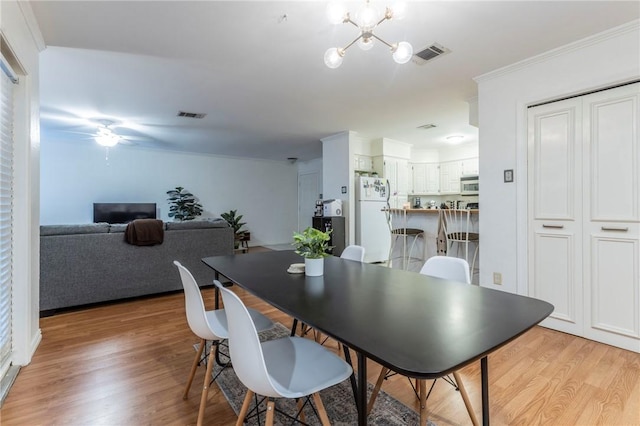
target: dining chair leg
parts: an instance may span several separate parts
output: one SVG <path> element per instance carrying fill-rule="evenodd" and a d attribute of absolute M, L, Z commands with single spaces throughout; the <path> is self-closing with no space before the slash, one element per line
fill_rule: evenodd
<path fill-rule="evenodd" d="M 318 412 L 321 422 L 323 426 L 330 426 L 330 422 L 323 403 L 321 399 L 320 394 L 317 392 L 312 395 Z"/>
<path fill-rule="evenodd" d="M 380 374 L 373 389 L 368 403 L 367 410 L 367 416 L 371 411 L 381 387 L 383 381 L 390 370 L 386 367 L 382 367 Z"/>
<path fill-rule="evenodd" d="M 458 387 L 464 403 L 469 415 L 473 425 L 477 426 L 479 425 L 478 420 L 476 416 L 463 383 L 460 376 L 458 372 L 453 372 L 454 378 Z"/>
<path fill-rule="evenodd" d="M 213 366 L 215 363 L 215 349 L 211 348 L 208 359 L 207 364 L 206 374 L 205 374 L 203 387 L 199 410 L 197 422 L 197 426 L 201 426 L 203 423 L 204 414 L 208 397 L 208 393 L 210 384 L 212 379 L 212 374 Z"/>
<path fill-rule="evenodd" d="M 428 420 L 426 402 L 427 393 L 426 388 L 426 380 L 419 380 L 418 392 L 420 399 L 420 426 L 428 426 Z"/>
<path fill-rule="evenodd" d="M 274 417 L 275 407 L 274 401 L 269 399 L 267 404 L 265 426 L 273 426 L 274 421 Z"/>
<path fill-rule="evenodd" d="M 236 424 L 236 426 L 242 426 L 244 422 L 246 416 L 252 399 L 254 395 L 254 393 L 252 390 L 248 389 L 240 411 L 238 417 Z"/>
<path fill-rule="evenodd" d="M 303 399 L 301 398 L 297 398 L 297 406 L 299 413 L 299 418 L 302 423 L 306 423 L 305 415 L 303 410 L 304 404 Z"/>
<path fill-rule="evenodd" d="M 198 366 L 200 362 L 200 357 L 201 357 L 206 344 L 206 339 L 200 339 L 199 347 L 195 356 L 190 373 L 183 395 L 183 399 L 187 400 L 189 391 L 191 386 Z"/>

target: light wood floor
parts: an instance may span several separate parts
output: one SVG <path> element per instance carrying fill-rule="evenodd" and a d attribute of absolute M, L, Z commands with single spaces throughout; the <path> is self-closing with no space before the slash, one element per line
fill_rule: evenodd
<path fill-rule="evenodd" d="M 1 425 L 182 425 L 195 423 L 205 368 L 199 369 L 188 400 L 182 400 L 181 395 L 194 354 L 192 346 L 197 340 L 186 324 L 182 293 L 61 314 L 41 320 L 43 340 L 30 365 L 22 369 L 1 410 Z M 489 356 L 491 412 L 492 425 L 640 425 L 640 355 L 539 327 Z M 438 426 L 471 424 L 461 399 L 449 384 L 439 380 L 427 403 L 431 418 Z M 231 425 L 236 417 L 217 387 L 213 384 L 205 416 L 206 424 Z M 383 384 L 383 389 L 412 408 L 417 408 L 416 400 L 405 378 L 395 376 Z M 462 376 L 477 413 L 480 417 L 479 364 L 462 369 Z M 290 318 L 239 289 L 234 287 L 248 306 L 259 309 L 273 319 L 290 327 Z M 371 361 L 368 366 L 369 381 L 374 382 L 380 368 Z M 205 290 L 205 297 L 211 302 L 213 291 Z"/>

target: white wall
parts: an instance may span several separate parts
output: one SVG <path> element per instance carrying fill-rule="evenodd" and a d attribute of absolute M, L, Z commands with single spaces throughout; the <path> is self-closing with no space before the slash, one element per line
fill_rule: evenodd
<path fill-rule="evenodd" d="M 350 137 L 353 136 L 352 132 L 345 132 L 322 139 L 322 144 L 323 160 L 322 164 L 323 170 L 322 180 L 323 184 L 323 199 L 341 199 L 343 204 L 343 213 L 345 217 L 345 234 L 347 237 L 346 245 L 351 244 L 355 239 L 355 229 L 352 222 L 355 217 L 355 208 L 353 192 L 354 186 L 353 165 L 351 160 L 350 147 Z M 342 186 L 347 187 L 347 193 L 342 193 Z"/>
<path fill-rule="evenodd" d="M 480 173 L 483 188 L 480 192 L 480 250 L 482 261 L 480 285 L 526 294 L 527 288 L 527 106 L 640 78 L 640 30 L 638 20 L 628 24 L 514 65 L 477 78 L 479 93 L 480 145 Z M 503 173 L 504 169 L 514 169 L 515 183 L 503 183 Z M 492 272 L 502 272 L 503 286 L 493 286 Z"/>
<path fill-rule="evenodd" d="M 237 209 L 247 223 L 246 228 L 251 231 L 251 245 L 290 243 L 297 219 L 297 166 L 286 162 L 280 162 L 232 158 L 144 149 L 121 145 L 110 149 L 107 162 L 105 149 L 90 140 L 83 144 L 64 142 L 48 143 L 43 139 L 41 159 L 41 224 L 56 224 L 88 223 L 93 221 L 93 202 L 156 202 L 159 210 L 159 219 L 168 220 L 168 205 L 166 191 L 181 185 L 198 197 L 204 209 L 202 217 L 219 217 L 222 212 Z"/>
<path fill-rule="evenodd" d="M 0 28 L 2 35 L 2 50 L 5 57 L 12 57 L 12 64 L 20 79 L 20 84 L 14 87 L 14 135 L 15 147 L 14 154 L 13 247 L 12 327 L 13 337 L 13 351 L 12 362 L 16 365 L 24 365 L 28 364 L 41 339 L 39 324 L 39 127 L 39 52 L 44 46 L 43 40 L 30 7 L 29 3 L 6 0 L 0 2 Z"/>

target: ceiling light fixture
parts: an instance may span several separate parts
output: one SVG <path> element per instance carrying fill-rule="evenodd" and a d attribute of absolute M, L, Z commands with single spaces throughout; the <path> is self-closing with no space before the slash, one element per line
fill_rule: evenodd
<path fill-rule="evenodd" d="M 464 136 L 460 135 L 454 135 L 446 137 L 447 142 L 452 143 L 456 143 L 461 142 L 464 138 Z"/>
<path fill-rule="evenodd" d="M 384 14 L 381 15 L 378 9 L 371 4 L 369 0 L 366 0 L 366 4 L 355 14 L 355 21 L 351 19 L 349 12 L 341 5 L 337 3 L 330 3 L 327 8 L 327 17 L 332 24 L 349 23 L 357 27 L 360 32 L 359 36 L 344 48 L 330 48 L 325 52 L 324 59 L 325 64 L 330 68 L 338 68 L 342 63 L 346 50 L 357 42 L 358 46 L 363 50 L 368 50 L 373 47 L 374 38 L 390 48 L 394 61 L 399 64 L 407 63 L 413 57 L 413 48 L 408 42 L 404 41 L 398 43 L 390 44 L 374 34 L 373 32 L 379 24 L 387 20 L 396 19 L 402 19 L 405 12 L 405 7 L 404 3 L 398 2 L 391 6 L 386 7 Z"/>
<path fill-rule="evenodd" d="M 118 144 L 121 138 L 105 125 L 102 125 L 98 127 L 96 136 L 94 138 L 95 141 L 102 146 L 108 147 L 112 147 Z"/>

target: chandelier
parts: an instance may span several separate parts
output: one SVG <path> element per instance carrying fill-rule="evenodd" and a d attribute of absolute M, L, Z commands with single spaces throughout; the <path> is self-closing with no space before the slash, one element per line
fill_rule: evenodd
<path fill-rule="evenodd" d="M 394 61 L 399 64 L 407 63 L 411 58 L 413 54 L 413 48 L 408 42 L 404 41 L 392 44 L 387 42 L 374 34 L 374 30 L 384 21 L 394 19 L 402 19 L 405 10 L 404 3 L 396 3 L 392 6 L 386 7 L 383 14 L 367 0 L 366 3 L 355 15 L 354 20 L 346 9 L 342 5 L 335 3 L 330 3 L 327 8 L 327 17 L 332 24 L 349 23 L 357 27 L 360 32 L 357 38 L 343 48 L 338 47 L 330 48 L 325 52 L 324 59 L 325 64 L 330 68 L 338 68 L 342 63 L 346 50 L 354 44 L 357 43 L 362 50 L 368 50 L 373 47 L 374 40 L 377 40 L 390 48 Z"/>
<path fill-rule="evenodd" d="M 97 128 L 97 133 L 94 138 L 96 142 L 102 146 L 108 147 L 112 147 L 118 144 L 120 137 L 116 134 L 106 125 L 102 125 Z"/>

